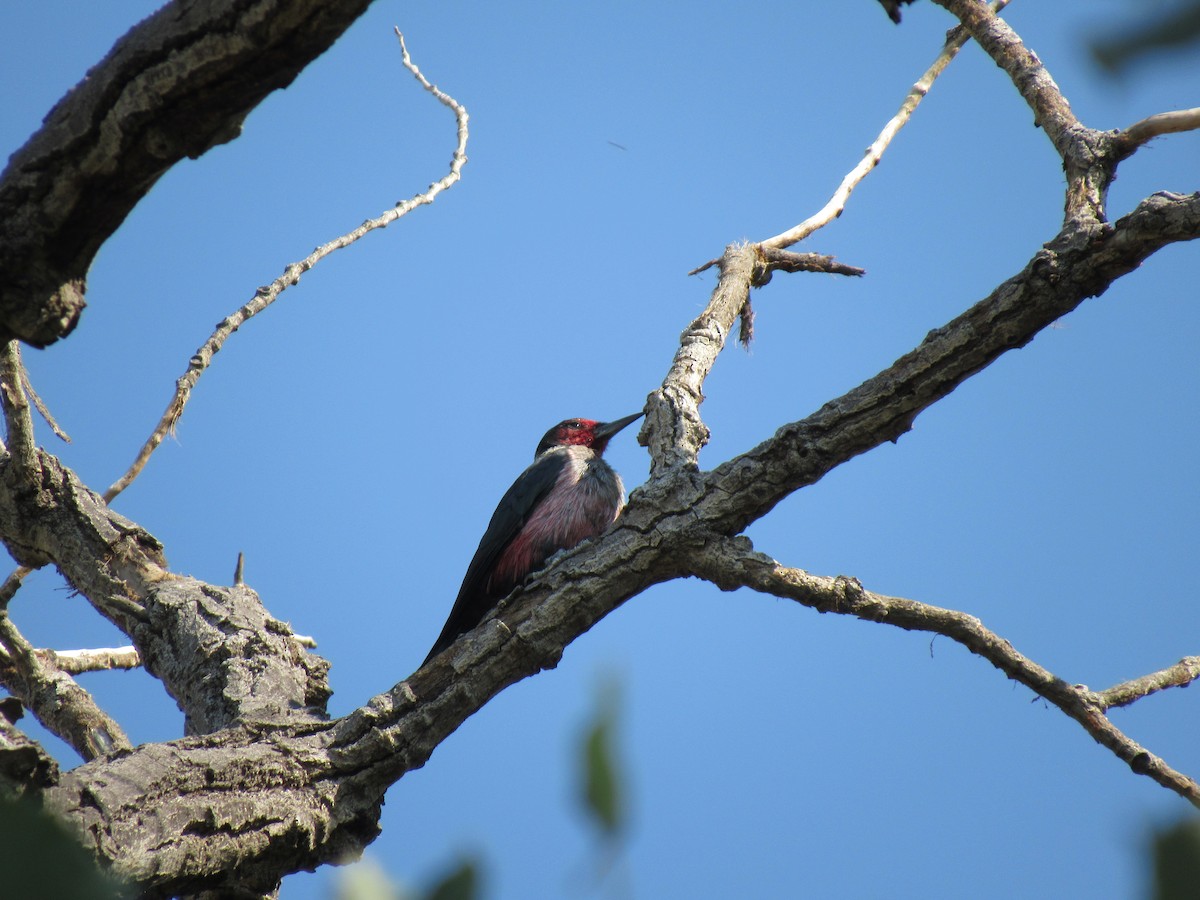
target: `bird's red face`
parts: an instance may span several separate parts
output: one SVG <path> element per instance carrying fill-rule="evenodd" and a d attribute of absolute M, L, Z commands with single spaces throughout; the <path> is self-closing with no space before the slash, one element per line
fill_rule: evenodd
<path fill-rule="evenodd" d="M 560 446 L 567 446 L 578 445 L 590 447 L 597 450 L 602 450 L 607 443 L 608 437 L 602 438 L 603 442 L 599 447 L 595 447 L 597 421 L 585 419 L 569 419 L 557 424 L 553 430 L 553 444 Z"/>
<path fill-rule="evenodd" d="M 564 420 L 553 427 L 543 436 L 534 456 L 538 456 L 551 448 L 565 446 L 582 446 L 590 448 L 598 455 L 603 453 L 610 439 L 628 425 L 641 417 L 643 413 L 638 413 L 610 422 L 598 422 L 594 420 L 576 418 Z"/>

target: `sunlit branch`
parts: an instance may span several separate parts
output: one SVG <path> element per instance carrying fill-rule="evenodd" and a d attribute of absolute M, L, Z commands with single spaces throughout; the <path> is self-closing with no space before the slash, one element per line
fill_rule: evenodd
<path fill-rule="evenodd" d="M 70 675 L 115 669 L 126 670 L 140 667 L 142 663 L 137 650 L 132 645 L 116 648 L 100 648 L 73 650 L 37 650 L 38 657 L 52 661 L 60 669 Z"/>
<path fill-rule="evenodd" d="M 943 48 L 930 66 L 909 91 L 896 114 L 885 125 L 880 133 L 864 153 L 864 157 L 843 179 L 829 200 L 819 211 L 790 229 L 760 242 L 764 247 L 785 248 L 802 240 L 840 216 L 854 190 L 878 164 L 891 142 L 909 120 L 936 80 L 970 38 L 968 30 L 960 25 L 950 30 Z M 716 263 L 714 259 L 692 270 L 689 275 L 704 271 Z M 996 0 L 991 4 L 994 11 L 1002 10 L 1010 0 Z"/>
<path fill-rule="evenodd" d="M 1126 155 L 1133 152 L 1153 138 L 1168 134 L 1186 132 L 1200 129 L 1200 107 L 1188 109 L 1169 111 L 1150 116 L 1135 123 L 1117 134 L 1116 141 Z"/>
<path fill-rule="evenodd" d="M 881 132 L 866 150 L 863 158 L 844 178 L 830 199 L 821 210 L 787 231 L 761 241 L 764 246 L 783 248 L 802 240 L 840 216 L 854 190 L 878 164 L 891 142 L 909 120 L 936 80 L 970 38 L 968 30 L 960 25 L 950 30 L 943 48 L 930 66 L 909 91 L 896 114 L 885 125 Z M 998 0 L 991 5 L 994 12 L 1007 6 L 1008 0 Z"/>

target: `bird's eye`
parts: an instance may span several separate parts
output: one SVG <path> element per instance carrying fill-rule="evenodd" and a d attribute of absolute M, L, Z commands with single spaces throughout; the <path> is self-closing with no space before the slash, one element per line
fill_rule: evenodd
<path fill-rule="evenodd" d="M 573 430 L 577 430 L 582 427 L 582 423 L 578 420 L 572 420 L 567 423 L 567 427 Z"/>

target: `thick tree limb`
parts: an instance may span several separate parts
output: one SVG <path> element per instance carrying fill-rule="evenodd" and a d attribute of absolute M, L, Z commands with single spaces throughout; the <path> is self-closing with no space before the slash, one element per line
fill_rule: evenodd
<path fill-rule="evenodd" d="M 38 792 L 56 783 L 59 776 L 58 764 L 43 748 L 23 734 L 6 715 L 0 715 L 0 798 L 7 799 L 27 793 Z"/>
<path fill-rule="evenodd" d="M 406 772 L 422 766 L 437 745 L 504 687 L 556 662 L 565 645 L 642 587 L 678 574 L 672 556 L 651 536 L 638 535 L 618 525 L 605 541 L 587 543 L 566 554 L 495 617 L 411 677 L 344 718 L 331 722 L 290 719 L 267 724 L 244 722 L 208 735 L 139 747 L 120 757 L 82 766 L 63 776 L 59 785 L 46 793 L 47 802 L 77 828 L 88 847 L 151 898 L 236 884 L 266 892 L 283 874 L 354 856 L 377 834 L 379 809 L 385 790 Z"/>
<path fill-rule="evenodd" d="M 17 342 L 11 339 L 0 348 L 0 405 L 3 409 L 7 430 L 6 446 L 12 461 L 14 474 L 26 481 L 31 490 L 36 484 L 36 443 L 29 406 L 24 387 L 23 367 Z"/>
<path fill-rule="evenodd" d="M 35 346 L 44 346 L 71 332 L 84 306 L 86 273 L 97 250 L 163 173 L 185 156 L 193 158 L 238 136 L 243 119 L 267 94 L 290 83 L 304 67 L 326 50 L 369 5 L 368 0 L 198 0 L 171 3 L 130 31 L 47 116 L 44 126 L 13 157 L 0 179 L 0 338 L 16 337 Z"/>
<path fill-rule="evenodd" d="M 71 584 L 130 635 L 139 654 L 185 710 L 193 736 L 84 764 L 45 791 L 46 802 L 73 823 L 94 853 L 153 897 L 203 890 L 271 891 L 281 875 L 354 854 L 375 836 L 383 793 L 399 777 L 424 763 L 437 745 L 505 686 L 556 663 L 565 646 L 630 597 L 653 584 L 695 571 L 729 587 L 753 576 L 792 585 L 733 537 L 784 497 L 855 455 L 902 434 L 918 414 L 1007 350 L 1025 345 L 1042 328 L 1122 276 L 1164 244 L 1200 237 L 1200 198 L 1161 193 L 1111 227 L 1098 216 L 1069 218 L 1068 227 L 1018 274 L 875 378 L 709 473 L 699 470 L 699 453 L 708 436 L 699 412 L 705 378 L 764 270 L 755 246 L 731 248 L 721 260 L 721 277 L 709 306 L 685 331 L 661 389 L 652 396 L 644 436 L 652 450 L 652 476 L 607 535 L 561 554 L 484 623 L 414 675 L 341 720 L 324 721 L 324 662 L 303 653 L 284 625 L 271 618 L 248 587 L 220 588 L 171 575 L 156 539 L 109 509 L 54 457 L 38 449 L 22 464 L 39 486 L 34 492 L 11 456 L 0 459 L 0 538 L 22 564 L 58 563 Z M 1192 798 L 1196 787 L 1111 727 L 1102 711 L 1123 696 L 1152 689 L 1150 681 L 1097 694 L 1064 683 L 1022 656 L 1004 656 L 1003 641 L 965 615 L 889 598 L 888 621 L 936 621 L 989 658 L 1003 658 L 1027 683 L 1036 684 L 1130 765 Z M 846 578 L 826 586 L 867 618 L 879 616 L 878 598 Z M 727 572 L 703 563 L 706 544 L 736 555 Z M 1175 672 L 1148 678 L 1156 684 L 1191 676 Z"/>
<path fill-rule="evenodd" d="M 935 633 L 953 639 L 1059 708 L 1138 774 L 1148 776 L 1200 808 L 1200 784 L 1176 770 L 1125 735 L 1104 714 L 1116 696 L 1130 701 L 1162 687 L 1183 685 L 1200 678 L 1200 666 L 1194 657 L 1172 668 L 1101 693 L 1068 683 L 1018 652 L 1010 643 L 985 627 L 980 620 L 965 613 L 867 591 L 855 579 L 818 577 L 798 569 L 784 567 L 769 557 L 754 550 L 747 538 L 713 538 L 689 559 L 694 573 L 726 591 L 744 587 L 775 596 L 792 599 L 819 612 L 844 614 L 905 629 Z"/>
<path fill-rule="evenodd" d="M 1064 232 L 1040 250 L 1021 272 L 1004 282 L 991 294 L 946 325 L 930 332 L 922 344 L 873 378 L 803 420 L 783 426 L 773 438 L 705 475 L 706 484 L 718 489 L 703 492 L 695 511 L 719 534 L 736 534 L 796 489 L 815 482 L 841 463 L 882 443 L 898 439 L 922 411 L 1009 350 L 1024 346 L 1041 330 L 1140 265 L 1148 256 L 1169 243 L 1200 238 L 1200 196 L 1163 193 L 1145 199 L 1134 211 L 1114 224 Z M 709 330 L 714 335 L 729 327 L 736 313 L 730 303 L 715 298 L 710 307 L 716 317 Z M 714 357 L 720 346 L 708 341 L 705 358 Z M 736 297 L 734 285 L 723 292 Z"/>
<path fill-rule="evenodd" d="M 21 480 L 13 481 L 11 458 L 0 459 L 0 538 L 17 561 L 36 566 L 53 560 L 69 583 L 131 638 L 148 671 L 159 678 L 184 711 L 190 731 L 205 731 L 222 727 L 243 716 L 272 719 L 289 710 L 321 715 L 329 693 L 326 661 L 305 652 L 293 639 L 287 626 L 268 615 L 253 590 L 245 586 L 224 588 L 170 574 L 158 540 L 111 509 L 51 454 L 37 451 L 37 491 L 23 490 Z"/>

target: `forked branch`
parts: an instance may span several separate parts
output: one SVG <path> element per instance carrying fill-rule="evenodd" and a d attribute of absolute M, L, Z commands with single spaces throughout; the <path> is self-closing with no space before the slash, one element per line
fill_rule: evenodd
<path fill-rule="evenodd" d="M 827 578 L 784 566 L 754 549 L 747 538 L 714 538 L 689 559 L 693 573 L 727 591 L 743 587 L 792 600 L 823 613 L 843 614 L 904 629 L 938 634 L 954 640 L 1056 706 L 1137 773 L 1147 776 L 1200 808 L 1200 784 L 1176 770 L 1124 734 L 1104 714 L 1109 707 L 1131 703 L 1165 687 L 1188 685 L 1200 677 L 1200 658 L 1191 657 L 1166 670 L 1097 693 L 1084 686 L 1069 683 L 1018 652 L 1011 643 L 985 627 L 980 620 L 965 613 L 868 591 L 855 579 L 843 577 Z"/>

